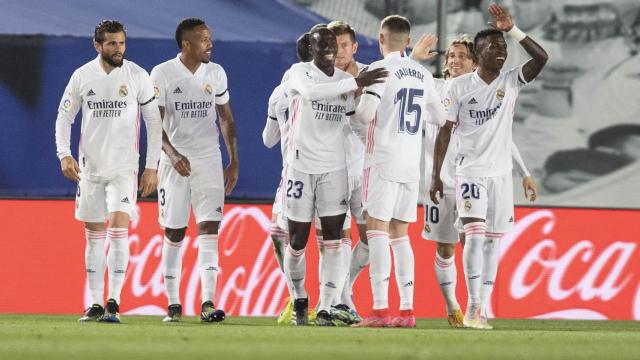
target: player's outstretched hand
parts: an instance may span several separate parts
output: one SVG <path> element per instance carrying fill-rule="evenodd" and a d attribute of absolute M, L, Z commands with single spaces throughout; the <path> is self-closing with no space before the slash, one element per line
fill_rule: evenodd
<path fill-rule="evenodd" d="M 435 47 L 438 41 L 438 37 L 433 34 L 425 33 L 419 39 L 414 46 L 410 56 L 413 59 L 417 61 L 425 61 L 431 59 L 437 55 L 437 51 L 432 51 Z"/>
<path fill-rule="evenodd" d="M 488 7 L 489 14 L 493 17 L 493 21 L 490 21 L 488 24 L 493 28 L 500 31 L 509 31 L 514 26 L 512 18 L 510 14 L 506 10 L 506 9 L 494 3 L 493 3 Z"/>
<path fill-rule="evenodd" d="M 173 167 L 181 176 L 186 177 L 190 176 L 191 170 L 190 163 L 188 159 L 184 156 L 176 151 L 175 154 L 169 157 Z"/>
<path fill-rule="evenodd" d="M 522 183 L 524 191 L 525 198 L 529 199 L 532 203 L 536 200 L 538 192 L 537 184 L 535 180 L 532 176 L 526 176 L 522 178 Z"/>
<path fill-rule="evenodd" d="M 358 75 L 355 79 L 358 87 L 366 87 L 375 84 L 379 83 L 383 83 L 385 78 L 388 76 L 388 71 L 384 68 L 377 68 L 369 71 L 368 68 L 364 68 Z"/>
<path fill-rule="evenodd" d="M 79 166 L 75 159 L 71 156 L 65 156 L 61 161 L 61 169 L 64 176 L 68 179 L 74 181 L 80 181 L 81 179 L 79 174 L 80 170 Z"/>
<path fill-rule="evenodd" d="M 435 204 L 439 204 L 439 199 L 442 199 L 443 195 L 443 184 L 440 178 L 437 178 L 433 177 L 431 183 L 429 193 L 431 201 Z M 438 198 L 438 192 L 440 196 Z"/>
<path fill-rule="evenodd" d="M 151 195 L 157 188 L 158 182 L 157 173 L 157 169 L 148 169 L 148 168 L 144 170 L 141 178 L 139 190 L 142 190 L 141 196 L 144 197 Z"/>
<path fill-rule="evenodd" d="M 224 170 L 225 195 L 229 195 L 233 190 L 237 182 L 239 173 L 239 166 L 238 162 L 231 162 Z"/>

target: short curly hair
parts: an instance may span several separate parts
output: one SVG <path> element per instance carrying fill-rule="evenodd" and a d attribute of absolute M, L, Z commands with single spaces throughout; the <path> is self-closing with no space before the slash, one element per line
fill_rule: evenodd
<path fill-rule="evenodd" d="M 103 20 L 95 27 L 94 34 L 94 41 L 101 44 L 105 41 L 105 33 L 117 33 L 122 32 L 126 35 L 126 29 L 123 24 L 116 20 Z"/>

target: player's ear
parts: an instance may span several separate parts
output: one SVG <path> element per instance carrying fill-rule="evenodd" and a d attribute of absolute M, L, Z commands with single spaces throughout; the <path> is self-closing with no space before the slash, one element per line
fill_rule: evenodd
<path fill-rule="evenodd" d="M 385 41 L 384 35 L 381 31 L 379 34 L 379 43 L 383 45 L 384 45 Z"/>
<path fill-rule="evenodd" d="M 95 49 L 99 54 L 101 51 L 101 44 L 94 40 L 93 43 Z"/>
<path fill-rule="evenodd" d="M 408 36 L 406 38 L 405 44 L 405 48 L 409 46 L 411 43 L 411 38 L 412 37 Z"/>
<path fill-rule="evenodd" d="M 356 41 L 353 46 L 354 46 L 354 49 L 353 54 L 355 54 L 357 52 L 358 48 L 358 44 Z"/>

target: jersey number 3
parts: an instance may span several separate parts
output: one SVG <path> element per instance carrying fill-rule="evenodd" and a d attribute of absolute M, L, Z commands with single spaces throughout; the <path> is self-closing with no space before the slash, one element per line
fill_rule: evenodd
<path fill-rule="evenodd" d="M 407 133 L 414 136 L 420 129 L 420 121 L 422 109 L 420 103 L 413 102 L 415 98 L 422 99 L 424 91 L 422 89 L 406 88 L 402 88 L 397 93 L 393 104 L 400 103 L 399 116 L 399 133 Z M 415 121 L 412 123 L 410 119 L 410 114 L 414 114 Z"/>

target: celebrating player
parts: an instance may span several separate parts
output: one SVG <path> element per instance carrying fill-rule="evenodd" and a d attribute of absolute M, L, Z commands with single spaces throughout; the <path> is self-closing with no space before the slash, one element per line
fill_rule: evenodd
<path fill-rule="evenodd" d="M 78 68 L 72 75 L 61 100 L 56 121 L 56 145 L 63 175 L 69 179 L 78 182 L 75 217 L 85 223 L 86 246 L 85 260 L 88 283 L 93 304 L 78 321 L 120 322 L 119 308 L 121 291 L 129 259 L 128 226 L 130 219 L 136 218 L 139 125 L 138 108 L 142 112 L 147 128 L 147 156 L 140 186 L 143 198 L 155 191 L 157 184 L 157 165 L 161 147 L 161 119 L 155 101 L 152 82 L 147 72 L 136 64 L 124 59 L 126 44 L 126 30 L 120 22 L 113 20 L 105 20 L 96 25 L 93 41 L 94 47 L 98 53 L 97 58 Z M 79 147 L 79 165 L 71 154 L 70 147 L 71 128 L 77 113 L 82 108 L 81 137 Z M 105 259 L 108 267 L 108 298 L 105 311 L 103 306 Z M 105 257 L 105 240 L 109 241 L 109 251 Z"/>
<path fill-rule="evenodd" d="M 390 75 L 385 83 L 365 88 L 353 121 L 369 123 L 363 184 L 364 204 L 367 220 L 367 233 L 370 255 L 370 277 L 374 301 L 372 314 L 355 326 L 374 327 L 394 326 L 399 327 L 415 327 L 415 317 L 413 313 L 414 259 L 408 232 L 408 224 L 416 220 L 416 210 L 419 192 L 421 139 L 423 122 L 430 121 L 440 125 L 445 123 L 444 108 L 435 90 L 433 78 L 430 72 L 406 55 L 405 50 L 410 42 L 410 22 L 402 16 L 392 15 L 383 19 L 380 27 L 379 44 L 384 59 L 371 64 L 371 69 L 388 68 Z M 388 306 L 388 287 L 391 265 L 390 244 L 393 251 L 396 281 L 400 295 L 400 316 L 390 320 Z"/>
<path fill-rule="evenodd" d="M 512 132 L 513 112 L 520 88 L 531 81 L 540 73 L 549 57 L 543 48 L 514 25 L 510 15 L 498 5 L 492 4 L 488 9 L 493 18 L 492 29 L 482 30 L 475 36 L 474 45 L 478 60 L 478 68 L 475 72 L 460 76 L 451 82 L 445 102 L 451 102 L 446 124 L 438 133 L 434 151 L 434 163 L 430 194 L 431 201 L 438 205 L 443 193 L 441 171 L 454 123 L 458 121 L 456 132 L 459 147 L 456 162 L 456 206 L 463 224 L 466 240 L 463 255 L 463 260 L 469 297 L 464 323 L 468 327 L 491 328 L 487 322 L 486 305 L 493 287 L 497 269 L 498 242 L 501 236 L 512 228 L 513 220 L 513 196 L 511 171 L 512 165 Z M 507 72 L 501 71 L 507 56 L 507 47 L 503 34 L 503 30 L 516 39 L 532 58 L 526 63 Z"/>
<path fill-rule="evenodd" d="M 347 209 L 348 192 L 343 130 L 346 118 L 355 108 L 354 92 L 358 87 L 367 86 L 381 81 L 386 74 L 383 69 L 361 73 L 356 78 L 334 67 L 337 45 L 335 35 L 324 26 L 310 32 L 310 40 L 313 62 L 294 64 L 289 72 L 288 92 L 291 96 L 291 126 L 287 160 L 288 166 L 285 178 L 286 215 L 288 219 L 290 242 L 284 256 L 284 267 L 289 287 L 295 299 L 294 308 L 297 325 L 305 325 L 308 321 L 308 298 L 304 285 L 306 266 L 304 253 L 314 212 L 318 213 L 322 224 L 325 254 L 322 259 L 323 275 L 321 279 L 320 306 L 315 324 L 329 326 L 334 325 L 329 313 L 331 303 L 335 296 L 339 281 L 344 281 L 344 277 L 340 278 L 341 232 Z"/>
<path fill-rule="evenodd" d="M 212 47 L 211 32 L 205 22 L 196 18 L 188 18 L 181 21 L 176 30 L 176 39 L 180 52 L 177 57 L 156 66 L 151 72 L 159 107 L 163 117 L 163 153 L 160 160 L 159 209 L 159 222 L 165 233 L 162 255 L 162 264 L 169 306 L 165 322 L 181 321 L 182 308 L 179 296 L 182 262 L 181 250 L 192 207 L 198 230 L 198 261 L 202 290 L 202 302 L 200 318 L 201 322 L 218 322 L 225 319 L 224 310 L 214 308 L 214 303 L 218 271 L 218 236 L 219 224 L 223 217 L 224 197 L 232 191 L 237 181 L 239 166 L 236 131 L 230 104 L 226 73 L 220 65 L 210 62 Z M 229 157 L 229 164 L 223 171 L 222 160 L 218 142 L 218 132 L 215 122 L 219 114 L 220 126 Z"/>

